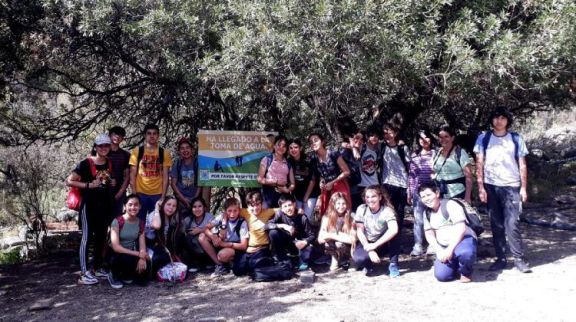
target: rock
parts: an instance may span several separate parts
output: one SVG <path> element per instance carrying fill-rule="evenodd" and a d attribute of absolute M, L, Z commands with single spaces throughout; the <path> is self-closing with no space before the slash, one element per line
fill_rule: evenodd
<path fill-rule="evenodd" d="M 561 195 L 554 198 L 555 201 L 560 204 L 576 204 L 576 197 L 575 197 L 571 195 Z"/>
<path fill-rule="evenodd" d="M 541 149 L 532 149 L 530 152 L 530 154 L 537 158 L 543 158 L 544 156 L 545 155 L 543 150 Z"/>
<path fill-rule="evenodd" d="M 221 316 L 219 317 L 205 317 L 199 318 L 195 321 L 200 322 L 225 322 L 226 320 L 226 318 Z"/>
<path fill-rule="evenodd" d="M 306 271 L 300 272 L 300 281 L 303 283 L 310 284 L 314 283 L 315 279 L 315 273 L 311 270 Z"/>
<path fill-rule="evenodd" d="M 1 240 L 0 241 L 0 248 L 1 250 L 5 250 L 13 247 L 20 246 L 25 244 L 25 240 L 23 240 L 19 237 L 7 237 Z"/>
<path fill-rule="evenodd" d="M 54 302 L 53 299 L 49 298 L 47 299 L 43 299 L 39 300 L 34 303 L 29 307 L 29 311 L 47 310 L 52 309 L 53 303 Z"/>
<path fill-rule="evenodd" d="M 62 208 L 56 215 L 57 220 L 61 222 L 67 222 L 76 220 L 77 216 L 78 218 L 78 213 L 77 211 L 65 208 Z"/>

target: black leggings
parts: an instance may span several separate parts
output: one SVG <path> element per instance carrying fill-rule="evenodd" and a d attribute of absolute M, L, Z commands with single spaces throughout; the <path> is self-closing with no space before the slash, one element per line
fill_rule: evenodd
<path fill-rule="evenodd" d="M 134 256 L 126 254 L 122 254 L 114 253 L 111 259 L 111 271 L 115 279 L 126 280 L 134 280 L 137 284 L 141 285 L 145 285 L 148 281 L 151 273 L 151 265 L 150 261 L 147 261 L 146 270 L 140 274 L 136 270 L 139 259 L 139 257 Z"/>

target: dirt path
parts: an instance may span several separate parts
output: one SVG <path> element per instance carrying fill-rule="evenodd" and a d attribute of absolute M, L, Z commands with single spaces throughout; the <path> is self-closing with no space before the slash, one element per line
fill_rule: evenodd
<path fill-rule="evenodd" d="M 114 290 L 104 281 L 95 286 L 79 286 L 75 284 L 78 266 L 75 253 L 60 253 L 49 258 L 11 267 L 0 267 L 0 321 L 89 320 L 155 321 L 168 320 L 219 321 L 259 320 L 266 321 L 352 321 L 445 320 L 573 321 L 576 295 L 576 233 L 523 224 L 524 236 L 528 246 L 528 255 L 534 270 L 533 274 L 521 274 L 511 268 L 499 274 L 486 271 L 490 261 L 491 246 L 487 234 L 483 239 L 473 283 L 463 284 L 458 282 L 438 283 L 433 278 L 431 269 L 432 259 L 415 259 L 405 255 L 401 259 L 402 277 L 392 280 L 385 275 L 369 278 L 358 272 L 327 273 L 325 268 L 321 269 L 314 284 L 308 285 L 300 283 L 297 279 L 285 282 L 253 283 L 247 278 L 235 278 L 231 276 L 215 281 L 202 274 L 175 286 L 155 282 L 145 288 L 128 286 L 120 290 Z M 45 310 L 31 311 L 30 307 L 35 303 L 49 307 Z"/>

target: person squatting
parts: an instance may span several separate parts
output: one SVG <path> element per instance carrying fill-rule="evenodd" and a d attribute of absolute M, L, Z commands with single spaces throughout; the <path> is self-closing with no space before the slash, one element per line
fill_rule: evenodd
<path fill-rule="evenodd" d="M 237 198 L 225 199 L 222 213 L 213 215 L 196 182 L 198 167 L 193 144 L 188 138 L 180 139 L 176 145 L 178 157 L 173 160 L 169 152 L 159 145 L 160 130 L 152 123 L 143 128 L 144 144 L 128 152 L 119 147 L 127 132 L 118 126 L 95 138 L 91 155 L 78 163 L 66 180 L 66 184 L 81 190 L 80 218 L 82 234 L 79 254 L 81 273 L 77 283 L 88 285 L 99 283 L 99 278 L 106 279 L 114 289 L 130 284 L 146 285 L 159 269 L 172 262 L 184 262 L 189 273 L 208 272 L 215 278 L 228 274 L 253 276 L 275 268 L 296 272 L 327 264 L 330 271 L 354 269 L 363 271 L 367 277 L 385 273 L 391 278 L 400 278 L 402 269 L 401 255 L 405 205 L 412 205 L 414 221 L 410 256 L 435 255 L 433 270 L 437 281 L 472 282 L 479 238 L 470 227 L 463 204 L 472 202 L 472 157 L 457 144 L 455 131 L 444 126 L 434 135 L 424 129 L 414 139 L 417 148 L 412 152 L 399 136 L 401 128 L 392 121 L 381 127 L 355 133 L 336 149 L 328 148 L 325 137 L 319 133 L 311 133 L 307 139 L 309 154 L 301 138 L 288 139 L 281 135 L 271 139 L 271 152 L 261 159 L 257 176 L 261 189 L 249 191 L 245 197 L 245 208 Z M 490 117 L 490 130 L 479 135 L 474 146 L 476 175 L 480 201 L 487 204 L 496 258 L 488 270 L 497 271 L 507 268 L 507 243 L 517 270 L 524 273 L 532 272 L 525 255 L 519 222 L 521 204 L 527 200 L 526 144 L 520 134 L 510 131 L 514 116 L 504 107 L 497 107 Z M 88 255 L 90 245 L 93 250 L 91 264 Z M 174 196 L 167 195 L 169 186 Z"/>

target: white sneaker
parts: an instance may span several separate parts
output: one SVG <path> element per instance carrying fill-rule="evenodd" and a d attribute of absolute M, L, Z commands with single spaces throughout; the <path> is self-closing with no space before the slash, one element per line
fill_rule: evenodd
<path fill-rule="evenodd" d="M 86 272 L 79 277 L 78 282 L 79 284 L 88 285 L 92 285 L 97 284 L 99 283 L 98 279 L 89 272 Z"/>
<path fill-rule="evenodd" d="M 330 271 L 334 271 L 338 269 L 339 267 L 338 259 L 334 256 L 332 256 L 331 261 L 330 267 Z"/>

